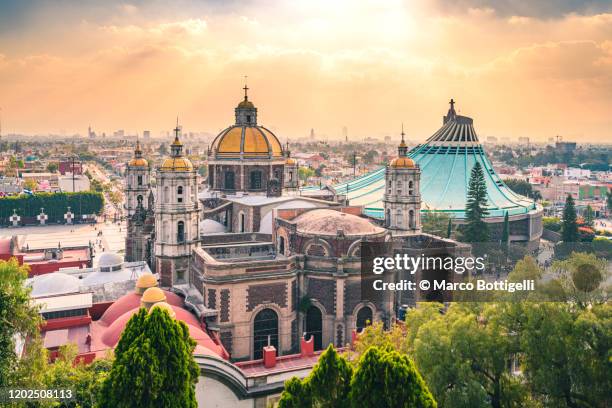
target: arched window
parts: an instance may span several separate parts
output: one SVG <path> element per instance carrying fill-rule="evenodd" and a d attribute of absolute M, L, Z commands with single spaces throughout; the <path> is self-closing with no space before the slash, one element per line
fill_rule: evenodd
<path fill-rule="evenodd" d="M 413 182 L 411 179 L 408 184 L 409 191 L 409 195 L 413 195 L 414 191 L 413 190 Z"/>
<path fill-rule="evenodd" d="M 143 178 L 142 175 L 138 175 L 137 178 L 137 184 L 138 186 L 142 186 L 143 182 Z"/>
<path fill-rule="evenodd" d="M 241 212 L 239 218 L 239 231 L 241 232 L 245 232 L 245 214 Z"/>
<path fill-rule="evenodd" d="M 390 209 L 387 209 L 386 211 L 385 222 L 385 226 L 388 227 L 391 225 L 391 213 Z"/>
<path fill-rule="evenodd" d="M 183 221 L 179 221 L 177 225 L 177 242 L 180 243 L 184 242 L 185 240 L 185 226 Z"/>
<path fill-rule="evenodd" d="M 263 358 L 263 347 L 267 346 L 268 344 L 274 346 L 278 351 L 278 314 L 273 310 L 268 308 L 260 311 L 255 317 L 253 331 L 253 345 L 254 359 L 259 359 Z"/>
<path fill-rule="evenodd" d="M 183 201 L 183 186 L 178 186 L 177 189 L 177 199 L 178 203 L 182 203 Z"/>
<path fill-rule="evenodd" d="M 284 255 L 285 251 L 285 238 L 282 236 L 280 236 L 279 239 L 279 244 L 278 251 L 279 253 Z"/>
<path fill-rule="evenodd" d="M 142 205 L 143 199 L 142 195 L 138 195 L 137 198 L 137 203 L 140 207 L 141 203 Z"/>
<path fill-rule="evenodd" d="M 409 226 L 411 229 L 415 229 L 416 228 L 415 219 L 415 215 L 414 210 L 410 210 L 409 213 Z"/>
<path fill-rule="evenodd" d="M 293 171 L 289 171 L 289 181 L 291 181 L 292 183 L 293 179 Z"/>
<path fill-rule="evenodd" d="M 372 323 L 373 315 L 372 310 L 370 307 L 366 306 L 362 308 L 358 312 L 357 316 L 357 320 L 356 324 L 357 330 L 361 330 Z"/>
<path fill-rule="evenodd" d="M 262 172 L 258 170 L 255 170 L 250 173 L 250 189 L 254 190 L 258 190 L 262 188 Z"/>
<path fill-rule="evenodd" d="M 402 225 L 402 220 L 403 214 L 402 216 L 402 211 L 401 209 L 397 209 L 396 212 L 396 218 L 397 216 L 396 224 L 399 225 L 397 226 Z"/>
<path fill-rule="evenodd" d="M 322 314 L 319 308 L 313 305 L 308 308 L 306 315 L 306 332 L 308 339 L 312 336 L 314 337 L 314 350 L 316 351 L 322 349 Z"/>

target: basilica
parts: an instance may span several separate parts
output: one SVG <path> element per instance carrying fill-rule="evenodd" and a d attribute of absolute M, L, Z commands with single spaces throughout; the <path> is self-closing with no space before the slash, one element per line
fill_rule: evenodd
<path fill-rule="evenodd" d="M 261 359 L 264 346 L 274 345 L 280 356 L 297 352 L 302 335 L 313 339 L 315 351 L 332 344 L 340 347 L 351 341 L 351 333 L 378 319 L 389 324 L 400 306 L 417 300 L 399 296 L 378 301 L 363 298 L 361 288 L 361 250 L 363 243 L 390 243 L 400 249 L 422 252 L 429 249 L 457 247 L 457 243 L 422 233 L 420 223 L 420 167 L 408 155 L 403 133 L 398 149 L 398 157 L 389 162 L 385 171 L 384 219 L 376 219 L 365 214 L 363 207 L 350 205 L 346 197 L 332 188 L 313 191 L 299 188 L 297 163 L 272 131 L 259 123 L 258 111 L 244 87 L 244 97 L 235 108 L 235 123 L 220 132 L 208 149 L 208 179 L 199 186 L 196 170 L 185 154 L 178 123 L 175 130 L 170 155 L 152 172 L 138 143 L 126 168 L 125 185 L 128 226 L 125 251 L 127 261 L 145 260 L 159 277 L 160 286 L 184 298 L 186 307 L 196 314 L 235 361 Z M 426 297 L 436 294 L 422 293 Z"/>

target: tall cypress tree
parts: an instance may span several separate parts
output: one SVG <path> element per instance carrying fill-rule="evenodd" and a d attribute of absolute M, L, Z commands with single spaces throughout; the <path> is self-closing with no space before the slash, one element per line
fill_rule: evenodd
<path fill-rule="evenodd" d="M 567 196 L 563 213 L 562 228 L 562 241 L 566 243 L 578 241 L 578 235 L 577 218 L 575 206 L 572 196 L 569 194 Z"/>
<path fill-rule="evenodd" d="M 435 408 L 437 405 L 425 382 L 411 360 L 405 354 L 401 354 L 396 351 L 387 351 L 371 346 L 361 357 L 351 383 L 351 399 L 354 407 L 373 408 L 393 408 L 397 407 L 406 408 Z"/>
<path fill-rule="evenodd" d="M 468 188 L 466 208 L 466 224 L 463 230 L 462 237 L 465 242 L 487 242 L 489 239 L 489 232 L 488 227 L 483 218 L 488 215 L 488 211 L 486 207 L 487 203 L 487 191 L 486 184 L 482 167 L 480 163 L 476 162 L 471 172 Z"/>
<path fill-rule="evenodd" d="M 453 219 L 449 218 L 447 228 L 447 238 L 451 238 L 452 230 L 452 220 Z"/>
<path fill-rule="evenodd" d="M 196 342 L 190 338 L 188 329 L 184 322 L 173 320 L 166 311 L 155 307 L 148 315 L 144 308 L 131 318 L 116 349 L 115 360 L 112 368 L 102 387 L 99 398 L 99 406 L 103 408 L 110 407 L 126 408 L 131 407 L 147 408 L 162 407 L 196 407 L 195 387 L 199 374 L 199 369 L 192 355 Z"/>
<path fill-rule="evenodd" d="M 322 353 L 308 380 L 314 405 L 324 408 L 341 408 L 350 406 L 349 395 L 352 372 L 352 368 L 346 360 L 340 357 L 332 345 L 329 345 L 326 351 Z"/>

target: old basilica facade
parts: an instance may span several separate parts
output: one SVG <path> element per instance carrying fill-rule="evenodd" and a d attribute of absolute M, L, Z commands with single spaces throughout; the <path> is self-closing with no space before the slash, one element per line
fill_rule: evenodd
<path fill-rule="evenodd" d="M 365 217 L 361 207 L 350 206 L 341 194 L 299 191 L 297 163 L 270 130 L 258 124 L 258 113 L 245 88 L 244 98 L 235 109 L 235 123 L 224 130 L 215 138 L 208 151 L 208 178 L 204 186 L 199 185 L 196 171 L 184 153 L 177 124 L 170 154 L 155 171 L 153 187 L 151 170 L 138 144 L 126 171 L 126 208 L 128 216 L 128 234 L 126 240 L 126 261 L 146 260 L 159 276 L 161 285 L 183 296 L 191 309 L 205 324 L 211 334 L 218 337 L 234 361 L 261 358 L 263 346 L 274 345 L 281 356 L 299 350 L 299 339 L 304 333 L 314 339 L 315 349 L 321 349 L 332 343 L 340 347 L 350 341 L 352 332 L 375 320 L 390 321 L 403 299 L 391 298 L 377 302 L 361 299 L 361 242 L 391 242 L 399 247 L 412 248 L 453 246 L 453 242 L 422 234 L 420 228 L 419 166 L 406 155 L 407 149 L 402 137 L 397 157 L 387 165 L 385 191 L 385 221 Z"/>

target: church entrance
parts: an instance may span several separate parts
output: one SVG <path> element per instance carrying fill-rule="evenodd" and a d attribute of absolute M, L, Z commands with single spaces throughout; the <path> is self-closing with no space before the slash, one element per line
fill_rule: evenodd
<path fill-rule="evenodd" d="M 233 171 L 226 171 L 225 173 L 224 188 L 227 190 L 235 190 L 235 176 Z"/>
<path fill-rule="evenodd" d="M 314 350 L 316 351 L 322 349 L 322 314 L 319 308 L 315 306 L 310 306 L 306 314 L 306 330 L 307 336 L 314 336 Z"/>
<path fill-rule="evenodd" d="M 263 348 L 269 344 L 275 347 L 277 351 L 277 355 L 280 355 L 280 352 L 278 342 L 278 315 L 273 309 L 262 309 L 254 318 L 253 341 L 254 359 L 263 359 Z"/>

